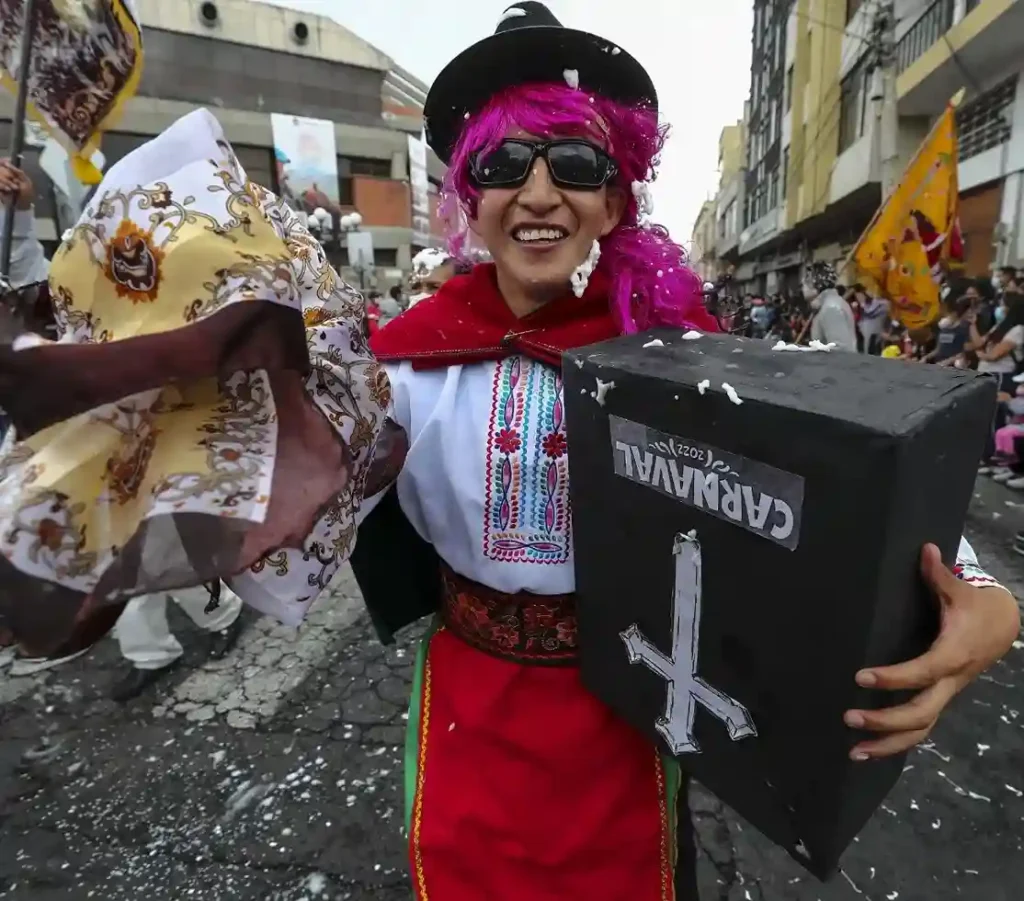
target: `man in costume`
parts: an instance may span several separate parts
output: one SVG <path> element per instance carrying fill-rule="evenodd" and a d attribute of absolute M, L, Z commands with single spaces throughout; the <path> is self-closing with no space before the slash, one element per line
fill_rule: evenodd
<path fill-rule="evenodd" d="M 540 2 L 518 2 L 507 8 L 495 33 L 458 56 L 434 81 L 425 110 L 428 143 L 449 167 L 443 190 L 455 254 L 466 244 L 457 224 L 466 220 L 495 260 L 451 281 L 378 333 L 371 346 L 392 381 L 392 423 L 378 451 L 405 463 L 394 487 L 366 500 L 353 565 L 382 639 L 421 616 L 440 613 L 418 657 L 407 747 L 407 820 L 412 878 L 418 899 L 566 899 L 658 901 L 696 898 L 692 840 L 679 767 L 584 689 L 579 678 L 572 519 L 560 362 L 562 351 L 654 326 L 717 330 L 703 306 L 701 284 L 663 228 L 640 224 L 650 213 L 647 182 L 665 140 L 651 79 L 632 55 L 600 37 L 564 28 Z M 1018 629 L 1017 605 L 1006 591 L 942 582 L 959 614 L 930 655 L 902 666 L 859 674 L 863 684 L 924 690 L 913 703 L 877 712 L 850 711 L 849 721 L 882 734 L 855 747 L 856 760 L 895 753 L 923 739 L 951 694 L 1008 648 Z M 928 578 L 949 572 L 931 560 Z M 993 584 L 970 564 L 972 577 Z"/>
<path fill-rule="evenodd" d="M 419 252 L 412 260 L 411 287 L 412 292 L 409 301 L 409 307 L 436 294 L 448 279 L 452 278 L 456 273 L 456 261 L 445 251 L 435 248 L 428 248 Z"/>
<path fill-rule="evenodd" d="M 811 338 L 825 344 L 832 344 L 841 350 L 857 352 L 857 330 L 853 312 L 850 306 L 837 289 L 837 275 L 833 265 L 823 262 L 811 263 L 805 278 L 803 289 L 805 298 L 810 302 L 814 316 L 811 327 Z"/>

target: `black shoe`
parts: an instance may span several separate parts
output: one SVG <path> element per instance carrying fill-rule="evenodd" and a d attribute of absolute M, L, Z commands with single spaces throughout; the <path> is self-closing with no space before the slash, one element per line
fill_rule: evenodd
<path fill-rule="evenodd" d="M 209 634 L 208 655 L 210 659 L 219 660 L 225 657 L 236 645 L 240 637 L 243 627 L 242 618 L 240 614 L 231 624 L 221 631 Z"/>
<path fill-rule="evenodd" d="M 122 678 L 115 683 L 110 691 L 111 699 L 119 703 L 124 703 L 138 697 L 149 687 L 157 682 L 176 666 L 177 660 L 169 665 L 156 669 L 140 669 L 134 666 L 129 669 Z"/>

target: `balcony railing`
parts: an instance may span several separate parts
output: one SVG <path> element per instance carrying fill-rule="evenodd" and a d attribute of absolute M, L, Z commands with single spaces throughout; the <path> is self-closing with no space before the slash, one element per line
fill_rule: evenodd
<path fill-rule="evenodd" d="M 1018 78 L 1014 75 L 963 106 L 957 113 L 957 121 L 959 136 L 959 156 L 962 161 L 1009 142 L 1011 136 L 1013 112 Z"/>
<path fill-rule="evenodd" d="M 899 41 L 896 48 L 897 70 L 900 75 L 909 67 L 953 26 L 955 0 L 935 0 Z"/>

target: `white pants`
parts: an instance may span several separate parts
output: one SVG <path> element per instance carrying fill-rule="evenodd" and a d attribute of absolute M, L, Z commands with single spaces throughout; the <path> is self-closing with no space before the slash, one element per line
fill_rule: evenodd
<path fill-rule="evenodd" d="M 162 593 L 143 596 L 130 601 L 118 620 L 114 630 L 122 655 L 138 669 L 159 669 L 173 663 L 184 651 L 170 630 L 167 619 L 167 600 L 170 596 L 201 629 L 213 633 L 226 629 L 233 624 L 241 612 L 242 600 L 226 586 L 222 585 L 219 606 L 211 613 L 204 612 L 209 600 L 205 592 L 178 598 Z"/>

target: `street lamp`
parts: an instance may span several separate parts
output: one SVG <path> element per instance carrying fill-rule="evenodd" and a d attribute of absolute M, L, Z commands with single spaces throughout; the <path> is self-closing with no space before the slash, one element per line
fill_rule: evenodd
<path fill-rule="evenodd" d="M 365 290 L 368 271 L 373 268 L 372 240 L 369 233 L 360 231 L 364 219 L 357 211 L 340 215 L 335 221 L 335 215 L 324 207 L 317 207 L 308 216 L 308 229 L 326 249 L 336 248 L 341 250 L 344 235 L 347 239 L 346 243 L 349 256 L 349 266 L 358 273 L 361 290 Z"/>
<path fill-rule="evenodd" d="M 362 224 L 362 216 L 357 212 L 354 212 L 340 216 L 339 223 L 341 231 L 345 233 L 358 230 Z"/>
<path fill-rule="evenodd" d="M 346 243 L 349 257 L 349 265 L 358 274 L 360 290 L 365 292 L 367 284 L 367 276 L 373 268 L 373 253 L 372 238 L 370 234 L 361 230 L 363 220 L 361 215 L 357 212 L 352 212 L 341 216 L 339 220 L 339 232 L 347 237 Z"/>

